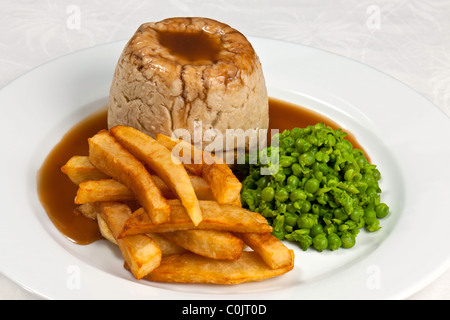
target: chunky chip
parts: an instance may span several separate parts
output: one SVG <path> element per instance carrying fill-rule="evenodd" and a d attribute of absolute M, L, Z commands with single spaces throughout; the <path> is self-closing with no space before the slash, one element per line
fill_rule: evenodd
<path fill-rule="evenodd" d="M 81 213 L 81 214 L 87 218 L 92 220 L 96 220 L 97 219 L 98 211 L 99 211 L 98 204 L 94 202 L 89 202 L 91 203 L 80 204 L 82 205 L 77 206 L 76 210 Z"/>
<path fill-rule="evenodd" d="M 173 139 L 165 135 L 158 133 L 156 136 L 156 141 L 167 148 L 175 158 L 179 159 L 183 164 L 185 166 L 186 170 L 195 175 L 202 176 L 203 154 L 201 150 L 195 148 L 194 146 L 187 142 L 179 139 Z"/>
<path fill-rule="evenodd" d="M 183 140 L 176 140 L 162 134 L 157 134 L 156 140 L 165 146 L 177 156 L 185 160 L 184 163 L 186 169 L 198 175 L 202 175 L 205 180 L 210 186 L 216 201 L 221 204 L 230 203 L 237 205 L 241 205 L 240 200 L 240 192 L 242 188 L 242 185 L 230 168 L 223 160 L 207 152 L 200 150 L 193 145 Z M 189 153 L 187 158 L 184 153 Z M 182 154 L 178 156 L 177 152 Z M 186 164 L 186 160 L 190 161 Z"/>
<path fill-rule="evenodd" d="M 280 240 L 270 233 L 238 233 L 237 236 L 241 238 L 243 242 L 260 255 L 264 262 L 272 269 L 276 269 L 285 267 L 293 264 L 293 257 L 294 255 L 292 250 L 287 248 Z"/>
<path fill-rule="evenodd" d="M 143 164 L 124 148 L 111 136 L 107 130 L 102 130 L 94 136 L 88 139 L 89 145 L 89 160 L 93 165 L 106 174 L 111 177 L 127 186 L 133 193 L 138 201 L 140 202 L 155 224 L 166 222 L 170 220 L 170 207 L 162 193 L 156 185 L 150 174 L 146 169 Z"/>
<path fill-rule="evenodd" d="M 162 257 L 169 255 L 183 253 L 187 251 L 185 249 L 168 240 L 159 234 L 147 234 L 157 245 L 161 251 Z M 107 240 L 116 245 L 118 244 L 106 222 L 102 217 L 100 213 L 98 213 L 97 219 L 100 231 L 102 236 Z"/>
<path fill-rule="evenodd" d="M 107 240 L 116 245 L 118 245 L 118 244 L 107 224 L 107 223 L 100 213 L 101 212 L 99 212 L 96 219 L 98 223 L 99 229 L 102 236 Z"/>
<path fill-rule="evenodd" d="M 282 275 L 293 269 L 293 264 L 276 269 L 271 269 L 261 258 L 258 253 L 251 251 L 243 251 L 241 257 L 235 261 L 220 260 L 207 258 L 191 253 L 178 254 L 162 258 L 160 266 L 144 277 L 144 279 L 157 282 L 188 283 L 197 283 L 224 284 L 228 285 L 263 280 L 273 277 Z"/>
<path fill-rule="evenodd" d="M 135 196 L 131 190 L 123 184 L 113 179 L 103 179 L 99 180 L 94 180 L 84 181 L 80 183 L 77 192 L 74 202 L 77 204 L 84 204 L 96 202 L 123 201 L 127 201 L 134 200 Z"/>
<path fill-rule="evenodd" d="M 160 249 L 156 243 L 151 238 L 146 235 L 136 235 L 119 238 L 119 234 L 124 224 L 131 214 L 130 208 L 124 204 L 111 202 L 99 204 L 100 214 L 106 223 L 111 233 L 119 247 L 125 261 L 136 279 L 140 279 L 155 269 L 160 264 L 162 254 Z"/>
<path fill-rule="evenodd" d="M 92 180 L 105 179 L 109 177 L 103 172 L 99 170 L 94 166 L 92 165 L 87 156 L 73 156 L 61 167 L 61 171 L 68 176 L 71 181 L 77 185 L 84 181 L 88 180 Z"/>
<path fill-rule="evenodd" d="M 123 229 L 120 236 L 148 233 L 156 233 L 195 229 L 202 230 L 215 230 L 235 232 L 272 232 L 272 228 L 263 217 L 256 213 L 247 210 L 243 208 L 231 205 L 220 205 L 215 201 L 209 201 L 203 200 L 199 201 L 203 214 L 203 218 L 197 227 L 192 222 L 185 209 L 181 204 L 179 200 L 168 200 L 171 206 L 171 214 L 169 222 L 156 225 L 149 219 L 143 208 L 136 210 L 124 225 Z"/>
<path fill-rule="evenodd" d="M 177 231 L 162 233 L 163 237 L 167 238 L 167 239 L 193 253 L 214 259 L 233 260 L 237 260 L 241 255 L 243 247 L 243 241 L 229 232 L 210 230 L 184 230 L 182 231 Z"/>
<path fill-rule="evenodd" d="M 103 179 L 99 180 L 91 180 L 80 182 L 75 199 L 75 204 L 85 204 L 94 202 L 117 201 L 129 201 L 135 199 L 133 192 L 127 187 L 121 183 L 113 179 Z M 203 178 L 196 176 L 189 176 L 190 180 L 198 199 L 201 200 L 214 200 L 210 187 Z M 158 176 L 152 175 L 153 180 L 166 199 L 176 199 L 177 197 Z"/>
<path fill-rule="evenodd" d="M 214 197 L 219 204 L 230 204 L 241 205 L 240 198 L 240 192 L 242 188 L 242 184 L 237 178 L 229 167 L 225 164 L 220 164 L 214 163 L 209 165 L 204 165 L 202 169 L 202 175 L 205 180 L 211 187 L 212 192 Z"/>
<path fill-rule="evenodd" d="M 134 128 L 120 125 L 110 129 L 111 134 L 128 150 L 141 161 L 147 164 L 167 185 L 178 197 L 186 209 L 194 224 L 197 225 L 202 221 L 202 212 L 199 205 L 197 197 L 188 175 L 182 163 L 172 158 L 171 152 L 165 147 L 149 136 Z"/>

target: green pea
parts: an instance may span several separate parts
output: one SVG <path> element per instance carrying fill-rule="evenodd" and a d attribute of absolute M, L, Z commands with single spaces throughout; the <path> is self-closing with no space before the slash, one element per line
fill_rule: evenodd
<path fill-rule="evenodd" d="M 334 217 L 343 221 L 347 220 L 348 218 L 348 214 L 342 209 L 340 208 L 338 208 L 334 210 Z"/>
<path fill-rule="evenodd" d="M 342 203 L 343 208 L 347 214 L 351 214 L 353 211 L 353 199 L 350 195 L 346 194 L 345 193 L 345 197 L 344 195 L 341 200 L 341 205 Z"/>
<path fill-rule="evenodd" d="M 293 174 L 298 177 L 301 175 L 301 166 L 297 163 L 293 163 L 291 167 L 292 171 Z"/>
<path fill-rule="evenodd" d="M 315 155 L 315 159 L 319 162 L 323 162 L 325 157 L 325 155 L 322 151 L 318 151 Z"/>
<path fill-rule="evenodd" d="M 365 226 L 365 221 L 364 217 L 361 217 L 359 221 L 358 220 L 356 228 L 361 228 Z"/>
<path fill-rule="evenodd" d="M 285 236 L 284 224 L 284 220 L 285 220 L 283 215 L 280 215 L 276 216 L 274 221 L 273 222 L 273 229 L 272 234 L 276 237 L 281 240 L 283 240 Z"/>
<path fill-rule="evenodd" d="M 313 237 L 314 237 L 319 234 L 323 233 L 323 226 L 320 224 L 315 224 L 315 225 L 311 227 L 310 231 L 310 235 Z"/>
<path fill-rule="evenodd" d="M 310 178 L 305 184 L 304 189 L 309 193 L 314 193 L 318 190 L 320 186 L 320 182 L 316 179 L 314 178 Z"/>
<path fill-rule="evenodd" d="M 315 220 L 308 214 L 301 214 L 298 219 L 297 222 L 298 227 L 301 228 L 306 229 L 310 229 L 314 226 L 315 222 Z"/>
<path fill-rule="evenodd" d="M 384 203 L 380 203 L 375 207 L 376 217 L 380 219 L 384 218 L 385 217 L 389 214 L 389 207 Z"/>
<path fill-rule="evenodd" d="M 296 203 L 291 203 L 293 202 L 289 203 L 286 206 L 286 212 L 293 213 L 295 213 L 296 212 L 298 208 L 297 209 L 295 205 L 294 204 Z"/>
<path fill-rule="evenodd" d="M 293 191 L 295 188 L 291 185 L 285 185 L 283 188 L 289 193 Z"/>
<path fill-rule="evenodd" d="M 330 187 L 334 187 L 338 185 L 339 183 L 339 178 L 330 174 L 329 173 L 326 177 L 327 181 L 327 186 Z"/>
<path fill-rule="evenodd" d="M 368 187 L 373 186 L 376 184 L 376 180 L 372 174 L 364 173 L 366 174 L 363 174 L 362 180 L 367 183 Z"/>
<path fill-rule="evenodd" d="M 298 200 L 305 200 L 307 197 L 306 193 L 302 190 L 300 189 L 296 189 L 292 191 L 289 196 L 291 201 L 294 202 Z"/>
<path fill-rule="evenodd" d="M 319 179 L 317 180 L 322 181 L 324 175 L 323 174 L 321 171 L 316 171 L 314 175 L 316 179 Z"/>
<path fill-rule="evenodd" d="M 347 181 L 351 181 L 353 178 L 355 174 L 355 170 L 353 169 L 349 169 L 345 172 L 344 177 L 344 179 Z"/>
<path fill-rule="evenodd" d="M 283 169 L 283 175 L 284 173 L 287 177 L 288 176 L 292 175 L 292 171 L 291 167 L 286 167 L 284 168 Z"/>
<path fill-rule="evenodd" d="M 319 195 L 318 195 L 316 199 L 319 204 L 326 205 L 329 201 L 329 195 L 327 193 L 323 193 Z M 319 190 L 318 194 L 320 192 Z"/>
<path fill-rule="evenodd" d="M 300 138 L 295 141 L 295 147 L 298 152 L 302 153 L 306 151 L 305 149 L 307 149 L 307 146 L 305 146 L 306 142 L 307 141 L 301 138 Z"/>
<path fill-rule="evenodd" d="M 313 245 L 316 250 L 320 252 L 327 248 L 328 246 L 328 241 L 327 236 L 323 233 L 316 235 L 313 239 Z"/>
<path fill-rule="evenodd" d="M 301 209 L 300 207 L 300 211 L 303 213 L 306 213 L 310 211 L 311 209 L 311 202 L 307 200 L 305 200 L 302 204 Z"/>
<path fill-rule="evenodd" d="M 342 140 L 343 149 L 347 152 L 352 152 L 353 147 L 351 143 L 349 143 L 351 142 L 345 139 Z"/>
<path fill-rule="evenodd" d="M 301 165 L 308 166 L 312 165 L 315 161 L 315 157 L 313 153 L 311 152 L 306 152 L 308 153 L 303 153 L 299 158 L 299 162 Z"/>
<path fill-rule="evenodd" d="M 297 214 L 293 213 L 285 213 L 285 224 L 291 226 L 295 226 L 297 224 L 298 216 Z"/>
<path fill-rule="evenodd" d="M 282 188 L 277 190 L 274 196 L 275 200 L 282 202 L 285 202 L 289 197 L 289 193 L 284 189 Z"/>
<path fill-rule="evenodd" d="M 317 215 L 319 215 L 320 210 L 320 206 L 317 204 L 312 204 L 311 208 L 313 213 Z"/>
<path fill-rule="evenodd" d="M 340 237 L 335 233 L 332 233 L 328 235 L 328 249 L 333 250 L 331 251 L 336 250 L 342 246 L 342 241 Z"/>
<path fill-rule="evenodd" d="M 336 138 L 332 135 L 328 135 L 328 139 L 327 144 L 332 147 L 335 146 L 336 140 Z"/>
<path fill-rule="evenodd" d="M 261 192 L 261 198 L 263 201 L 270 202 L 274 199 L 275 193 L 274 189 L 271 187 L 265 187 Z"/>
<path fill-rule="evenodd" d="M 300 248 L 304 251 L 305 251 L 312 245 L 313 241 L 313 240 L 309 235 L 305 234 L 306 235 L 301 235 L 297 241 L 298 241 Z"/>
<path fill-rule="evenodd" d="M 370 225 L 376 223 L 377 219 L 376 212 L 374 209 L 366 209 L 365 212 L 364 216 L 366 224 L 366 225 Z"/>
<path fill-rule="evenodd" d="M 267 176 L 262 176 L 256 183 L 257 187 L 260 189 L 262 189 L 266 187 L 269 182 L 269 177 Z"/>
<path fill-rule="evenodd" d="M 318 169 L 319 167 L 320 172 L 321 172 L 325 175 L 327 175 L 328 174 L 330 170 L 329 166 L 325 163 L 320 163 Z"/>
<path fill-rule="evenodd" d="M 307 141 L 312 145 L 318 145 L 318 138 L 316 137 L 317 136 L 311 135 L 307 137 Z"/>
<path fill-rule="evenodd" d="M 293 188 L 297 188 L 298 185 L 300 181 L 298 177 L 294 175 L 292 175 L 287 178 L 287 184 L 293 187 Z"/>
<path fill-rule="evenodd" d="M 357 222 L 361 219 L 360 218 L 364 216 L 364 210 L 360 207 L 356 207 L 350 215 L 350 219 L 355 222 Z"/>
<path fill-rule="evenodd" d="M 286 158 L 281 158 L 283 159 L 280 159 L 279 165 L 282 167 L 289 167 L 291 164 L 292 163 L 291 160 L 290 160 Z"/>
<path fill-rule="evenodd" d="M 355 236 L 353 235 L 349 232 L 345 232 L 341 237 L 342 245 L 343 248 L 350 248 L 354 246 L 356 241 L 355 240 Z"/>
<path fill-rule="evenodd" d="M 381 179 L 381 174 L 379 170 L 378 169 L 374 169 L 372 173 L 375 180 L 377 181 Z"/>
<path fill-rule="evenodd" d="M 370 232 L 373 232 L 379 230 L 381 228 L 379 224 L 379 222 L 380 221 L 376 220 L 375 221 L 370 224 L 371 225 L 366 225 L 366 229 Z"/>
<path fill-rule="evenodd" d="M 366 158 L 365 157 L 361 155 L 362 156 L 357 156 L 355 159 L 356 164 L 362 169 L 363 168 L 366 166 L 368 162 Z"/>
<path fill-rule="evenodd" d="M 261 211 L 261 215 L 267 218 L 275 216 L 275 215 L 272 210 L 266 207 L 267 208 L 265 208 Z"/>
<path fill-rule="evenodd" d="M 291 137 L 287 137 L 284 139 L 283 140 L 286 147 L 293 147 L 295 143 L 295 140 Z"/>
<path fill-rule="evenodd" d="M 337 227 L 333 224 L 326 224 L 323 228 L 324 232 L 327 234 L 331 234 L 336 232 L 337 231 Z"/>
<path fill-rule="evenodd" d="M 274 177 L 277 182 L 282 182 L 286 179 L 286 175 L 282 172 L 277 172 Z"/>
<path fill-rule="evenodd" d="M 277 204 L 276 202 L 277 208 L 278 213 L 280 213 L 284 214 L 287 210 L 287 204 L 285 203 L 278 202 Z"/>

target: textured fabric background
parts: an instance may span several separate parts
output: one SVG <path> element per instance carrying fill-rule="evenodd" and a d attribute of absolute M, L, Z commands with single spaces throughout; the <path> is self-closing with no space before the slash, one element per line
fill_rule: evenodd
<path fill-rule="evenodd" d="M 12 1 L 0 0 L 0 84 L 0 88 L 24 73 L 48 61 L 65 54 L 95 45 L 129 38 L 142 22 L 155 21 L 174 16 L 205 16 L 227 23 L 249 36 L 259 36 L 289 41 L 321 49 L 351 58 L 378 69 L 408 85 L 431 101 L 450 117 L 450 1 L 438 0 L 260 0 L 173 0 L 159 1 L 75 0 L 71 1 L 53 0 L 18 0 Z M 450 299 L 450 270 L 438 279 L 415 295 L 410 299 Z M 37 298 L 0 275 L 0 299 L 33 299 Z"/>

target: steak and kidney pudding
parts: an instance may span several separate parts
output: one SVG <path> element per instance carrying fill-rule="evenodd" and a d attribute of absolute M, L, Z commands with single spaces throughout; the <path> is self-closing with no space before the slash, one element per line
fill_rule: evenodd
<path fill-rule="evenodd" d="M 257 130 L 269 128 L 269 103 L 261 63 L 252 46 L 243 34 L 227 25 L 210 18 L 172 18 L 157 22 L 144 23 L 136 32 L 126 45 L 118 61 L 111 87 L 108 114 L 108 126 L 124 125 L 133 127 L 153 137 L 158 133 L 170 136 L 177 129 L 187 130 L 192 138 L 196 129 L 202 132 L 212 129 L 224 134 L 227 129 Z M 203 148 L 208 144 L 204 143 Z"/>

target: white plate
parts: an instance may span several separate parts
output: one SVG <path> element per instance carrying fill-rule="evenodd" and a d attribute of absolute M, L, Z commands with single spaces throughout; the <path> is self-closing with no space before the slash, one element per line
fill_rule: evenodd
<path fill-rule="evenodd" d="M 390 205 L 391 214 L 381 221 L 382 229 L 374 233 L 360 232 L 355 248 L 330 252 L 302 251 L 290 244 L 296 255 L 295 268 L 286 275 L 261 282 L 231 286 L 166 284 L 135 280 L 123 269 L 122 260 L 116 248 L 104 241 L 85 246 L 73 244 L 60 234 L 49 220 L 38 199 L 36 189 L 36 173 L 49 152 L 69 128 L 106 104 L 109 88 L 116 62 L 125 42 L 121 41 L 84 50 L 52 61 L 24 75 L 0 91 L 0 140 L 1 144 L 0 187 L 0 271 L 25 288 L 43 297 L 53 299 L 400 299 L 415 293 L 440 275 L 449 265 L 449 238 L 448 234 L 450 199 L 449 194 L 450 120 L 427 100 L 406 86 L 384 74 L 348 59 L 308 47 L 261 38 L 249 38 L 261 58 L 270 95 L 314 109 L 330 117 L 355 135 L 382 173 L 382 200 Z"/>

